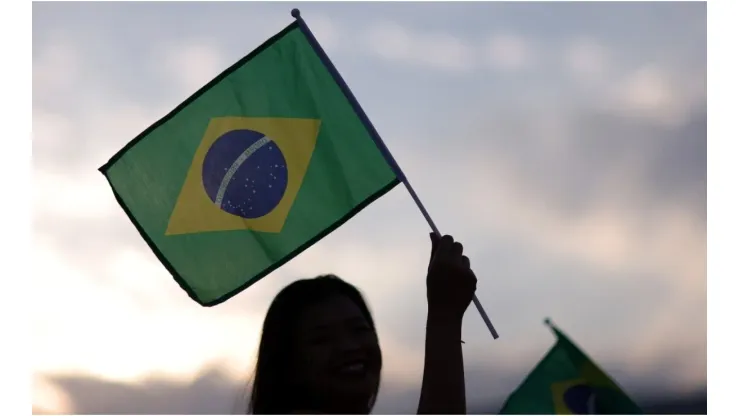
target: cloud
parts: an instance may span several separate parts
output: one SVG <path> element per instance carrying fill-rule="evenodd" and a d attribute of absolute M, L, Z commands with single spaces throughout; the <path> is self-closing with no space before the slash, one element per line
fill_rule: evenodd
<path fill-rule="evenodd" d="M 347 34 L 346 31 L 330 18 L 326 16 L 318 14 L 314 15 L 312 13 L 310 27 L 312 32 L 324 50 L 329 53 L 336 51 L 345 46 L 342 41 L 346 38 Z"/>
<path fill-rule="evenodd" d="M 154 376 L 137 383 L 109 380 L 88 376 L 58 376 L 49 378 L 49 382 L 54 384 L 72 399 L 74 411 L 68 413 L 81 414 L 233 414 L 238 405 L 235 400 L 243 386 L 219 367 L 207 368 L 194 377 L 185 379 L 174 379 L 164 376 Z"/>
<path fill-rule="evenodd" d="M 45 288 L 34 300 L 33 318 L 34 370 L 36 374 L 51 374 L 84 372 L 108 379 L 136 381 L 156 371 L 176 377 L 186 377 L 209 362 L 229 359 L 233 365 L 246 365 L 250 357 L 247 353 L 255 348 L 260 324 L 259 317 L 251 316 L 247 311 L 230 315 L 199 307 L 184 295 L 161 265 L 140 251 L 119 250 L 94 254 L 104 257 L 107 268 L 95 267 L 96 263 L 71 263 L 64 248 L 55 244 L 49 239 L 37 235 L 35 239 L 34 286 Z M 87 238 L 84 233 L 77 238 Z"/>
<path fill-rule="evenodd" d="M 390 21 L 386 21 L 373 24 L 366 30 L 363 36 L 367 48 L 375 55 L 386 60 L 410 65 L 427 67 L 432 69 L 457 72 L 469 70 L 475 65 L 475 49 L 452 34 L 429 32 L 418 32 Z"/>
<path fill-rule="evenodd" d="M 33 414 L 73 414 L 75 410 L 75 404 L 72 397 L 61 387 L 55 383 L 43 377 L 35 376 L 32 381 L 32 390 Z"/>
<path fill-rule="evenodd" d="M 477 196 L 470 198 L 469 206 L 478 207 L 483 211 L 470 213 L 481 219 L 488 218 L 487 225 L 498 231 L 507 231 L 525 235 L 528 240 L 539 245 L 543 249 L 559 256 L 573 257 L 608 270 L 622 270 L 628 273 L 634 268 L 639 270 L 657 272 L 665 278 L 680 278 L 685 281 L 701 275 L 705 258 L 704 249 L 706 232 L 702 223 L 679 207 L 656 207 L 654 213 L 632 214 L 628 212 L 629 208 L 621 209 L 608 199 L 598 200 L 576 217 L 551 209 L 552 205 L 536 189 L 522 187 L 522 183 L 507 181 L 511 176 L 497 170 L 484 180 L 489 193 L 485 200 Z M 467 195 L 475 195 L 473 189 L 480 188 L 484 184 L 471 182 Z M 491 215 L 490 208 L 496 201 L 508 201 L 495 208 L 495 215 Z M 650 222 L 649 229 L 643 227 L 645 220 Z"/>
<path fill-rule="evenodd" d="M 117 207 L 115 200 L 111 196 L 111 192 L 107 182 L 102 175 L 81 174 L 77 173 L 64 176 L 56 175 L 40 169 L 35 171 L 33 176 L 34 192 L 34 217 L 47 216 L 60 217 L 67 219 L 77 219 L 92 220 L 98 218 L 109 218 Z"/>
<path fill-rule="evenodd" d="M 560 153 L 538 148 L 538 142 L 548 140 L 530 135 L 532 120 L 523 120 L 515 132 L 504 141 L 488 141 L 487 152 L 478 152 L 476 167 L 468 179 L 460 182 L 470 184 L 462 192 L 470 198 L 469 206 L 488 210 L 477 215 L 503 227 L 519 227 L 530 230 L 531 238 L 543 241 L 549 234 L 553 240 L 547 245 L 563 254 L 571 250 L 582 253 L 584 259 L 598 261 L 600 266 L 609 268 L 618 264 L 643 267 L 646 260 L 668 275 L 694 275 L 702 269 L 697 267 L 705 240 L 704 205 L 706 201 L 705 163 L 706 131 L 706 115 L 699 114 L 692 120 L 678 127 L 660 131 L 646 124 L 617 117 L 598 117 L 585 114 L 570 121 L 580 127 L 567 141 L 560 141 Z M 667 169 L 681 165 L 681 171 Z M 483 195 L 474 189 L 487 189 Z M 492 206 L 497 215 L 490 215 Z"/>
<path fill-rule="evenodd" d="M 33 113 L 32 142 L 32 150 L 33 164 L 43 163 L 55 160 L 59 150 L 64 150 L 64 147 L 69 140 L 74 138 L 76 131 L 75 126 L 70 118 L 59 113 L 34 108 Z"/>
<path fill-rule="evenodd" d="M 48 94 L 62 90 L 78 82 L 81 69 L 79 52 L 74 42 L 60 34 L 52 43 L 41 49 L 41 52 L 34 58 L 33 71 L 34 100 Z"/>
<path fill-rule="evenodd" d="M 565 48 L 563 56 L 563 64 L 566 70 L 573 78 L 582 82 L 587 82 L 602 81 L 608 74 L 611 65 L 609 55 L 607 48 L 595 39 L 587 37 L 583 37 L 574 40 L 568 43 Z"/>
<path fill-rule="evenodd" d="M 59 395 L 64 395 L 69 404 L 66 411 L 51 407 L 49 413 L 102 414 L 245 414 L 248 395 L 248 388 L 243 380 L 235 379 L 218 366 L 211 366 L 205 368 L 195 376 L 186 380 L 179 380 L 161 376 L 151 377 L 139 383 L 130 383 L 100 379 L 84 375 L 51 377 L 42 381 Z M 465 372 L 468 383 L 468 409 L 471 414 L 493 414 L 505 397 L 521 380 L 518 375 L 499 372 L 499 379 L 492 382 L 488 376 L 492 370 L 488 368 L 472 368 Z M 373 414 L 413 414 L 416 410 L 419 392 L 419 386 L 409 387 L 384 381 Z M 696 390 L 679 394 L 653 394 L 641 392 L 633 396 L 642 404 L 648 404 L 645 410 L 650 413 L 656 413 L 659 408 L 677 401 L 684 406 L 674 406 L 666 414 L 679 413 L 685 405 L 679 399 L 705 399 L 706 391 Z M 52 401 L 41 401 L 41 391 L 35 390 L 35 403 L 48 404 Z M 44 414 L 34 408 L 34 414 Z"/>
<path fill-rule="evenodd" d="M 160 67 L 165 77 L 170 78 L 177 83 L 175 87 L 179 90 L 195 92 L 214 78 L 232 63 L 226 62 L 221 51 L 211 42 L 206 40 L 190 39 L 176 42 L 175 44 L 163 45 L 161 49 L 166 51 L 162 60 L 164 64 Z"/>
<path fill-rule="evenodd" d="M 692 74 L 682 77 L 665 70 L 658 65 L 648 64 L 629 73 L 610 90 L 611 101 L 608 105 L 619 113 L 636 118 L 645 118 L 657 121 L 667 125 L 675 126 L 685 122 L 687 117 L 695 110 L 693 106 L 706 100 L 706 74 Z"/>
<path fill-rule="evenodd" d="M 633 110 L 636 112 L 649 112 L 658 113 L 665 112 L 664 116 L 671 116 L 668 113 L 675 111 L 671 106 L 677 99 L 671 87 L 671 81 L 669 75 L 654 67 L 644 67 L 629 75 L 620 89 L 622 92 L 617 99 L 629 110 Z"/>
<path fill-rule="evenodd" d="M 485 46 L 485 56 L 488 64 L 495 69 L 503 71 L 517 71 L 525 69 L 533 64 L 535 54 L 530 43 L 521 37 L 513 34 L 498 34 L 490 36 Z"/>
<path fill-rule="evenodd" d="M 155 107 L 144 107 L 123 99 L 103 102 L 93 99 L 91 101 L 77 105 L 70 111 L 54 106 L 33 106 L 33 140 L 32 144 L 33 158 L 32 162 L 35 173 L 42 179 L 45 172 L 49 174 L 72 173 L 83 175 L 101 175 L 97 170 L 101 166 L 121 148 L 158 119 L 167 114 L 163 108 Z"/>

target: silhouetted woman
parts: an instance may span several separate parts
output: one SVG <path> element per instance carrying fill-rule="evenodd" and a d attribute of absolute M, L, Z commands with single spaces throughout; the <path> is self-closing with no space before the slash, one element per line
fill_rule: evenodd
<path fill-rule="evenodd" d="M 368 414 L 372 409 L 379 389 L 382 357 L 373 319 L 363 297 L 355 287 L 331 274 L 294 282 L 282 290 L 274 299 L 264 321 L 249 409 L 252 414 Z M 427 293 L 428 307 L 423 377 L 418 414 L 466 414 L 465 390 L 461 338 L 462 318 L 472 299 L 477 281 L 461 244 L 446 236 L 441 238 L 431 235 L 432 253 L 427 271 Z"/>

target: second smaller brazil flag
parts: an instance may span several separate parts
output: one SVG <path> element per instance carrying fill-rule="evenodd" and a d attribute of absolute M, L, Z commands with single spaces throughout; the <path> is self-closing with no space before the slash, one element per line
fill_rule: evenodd
<path fill-rule="evenodd" d="M 565 415 L 584 414 L 642 414 L 641 410 L 629 396 L 577 346 L 547 319 L 546 323 L 556 336 L 557 342 L 541 360 L 521 384 L 509 397 L 499 414 L 561 414 Z"/>
<path fill-rule="evenodd" d="M 294 22 L 216 78 L 118 152 L 101 170 L 108 180 L 118 201 L 154 252 L 186 292 L 201 305 L 215 305 L 229 298 L 272 271 L 338 227 L 370 203 L 393 188 L 399 181 L 359 116 L 298 23 Z"/>

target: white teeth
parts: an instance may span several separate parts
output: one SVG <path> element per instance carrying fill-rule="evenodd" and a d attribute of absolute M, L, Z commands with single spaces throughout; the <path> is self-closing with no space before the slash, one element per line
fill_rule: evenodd
<path fill-rule="evenodd" d="M 364 363 L 351 363 L 353 364 L 349 364 L 342 367 L 341 371 L 345 373 L 358 373 L 364 371 L 365 367 Z"/>

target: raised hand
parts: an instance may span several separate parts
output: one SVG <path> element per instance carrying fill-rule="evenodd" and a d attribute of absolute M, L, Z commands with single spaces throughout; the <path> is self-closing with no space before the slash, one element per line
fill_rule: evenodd
<path fill-rule="evenodd" d="M 463 245 L 459 242 L 455 241 L 453 237 L 446 235 L 440 238 L 433 232 L 430 236 L 432 244 L 432 248 L 427 277 L 427 293 L 429 318 L 453 322 L 461 321 L 466 310 L 471 302 L 477 286 L 477 279 L 470 266 L 470 260 L 464 254 Z"/>

